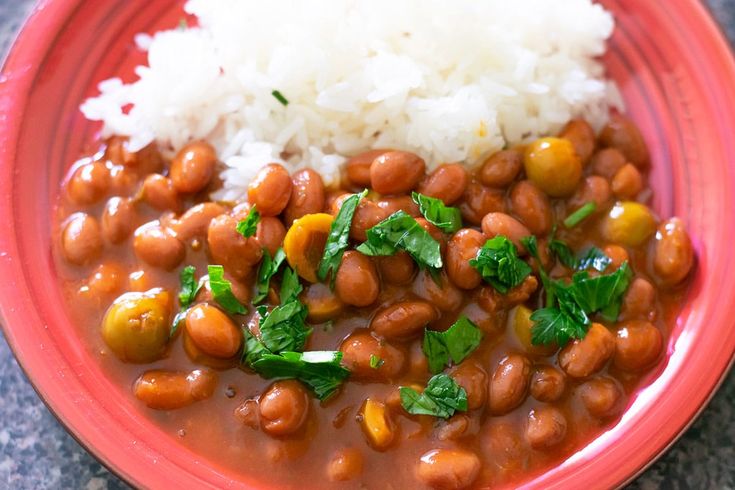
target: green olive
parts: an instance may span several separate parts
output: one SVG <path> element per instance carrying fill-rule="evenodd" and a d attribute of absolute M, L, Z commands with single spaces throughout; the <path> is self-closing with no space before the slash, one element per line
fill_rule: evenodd
<path fill-rule="evenodd" d="M 631 201 L 622 201 L 616 203 L 604 219 L 601 226 L 602 235 L 609 241 L 626 246 L 635 247 L 643 244 L 646 240 L 652 236 L 656 229 L 656 219 L 648 207 L 642 204 Z"/>
<path fill-rule="evenodd" d="M 160 358 L 169 339 L 171 309 L 169 293 L 160 289 L 154 289 L 144 292 L 131 292 L 123 294 L 114 301 L 105 314 L 102 325 L 102 337 L 111 350 L 123 361 L 139 363 L 151 362 Z"/>
<path fill-rule="evenodd" d="M 525 351 L 531 354 L 543 356 L 548 356 L 554 353 L 558 348 L 555 344 L 549 345 L 534 345 L 531 340 L 532 336 L 531 330 L 535 322 L 530 319 L 532 312 L 529 308 L 523 305 L 519 305 L 509 312 L 508 319 L 512 326 L 517 338 Z"/>
<path fill-rule="evenodd" d="M 527 146 L 524 156 L 524 166 L 527 177 L 550 197 L 565 197 L 570 195 L 575 191 L 582 175 L 582 163 L 571 142 L 565 139 L 552 137 L 546 137 L 537 140 Z"/>

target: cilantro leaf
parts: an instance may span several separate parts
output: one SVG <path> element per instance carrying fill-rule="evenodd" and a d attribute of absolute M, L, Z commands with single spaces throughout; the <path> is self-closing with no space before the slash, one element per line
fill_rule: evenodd
<path fill-rule="evenodd" d="M 260 214 L 257 209 L 255 205 L 253 205 L 244 219 L 239 221 L 236 226 L 236 230 L 243 236 L 247 238 L 251 237 L 256 234 L 257 229 L 257 225 L 260 220 Z"/>
<path fill-rule="evenodd" d="M 305 322 L 307 311 L 305 306 L 297 300 L 293 300 L 274 308 L 270 313 L 264 305 L 257 309 L 260 316 L 259 328 L 260 332 L 260 341 L 271 353 L 278 353 L 284 351 L 302 351 L 307 338 L 313 330 L 307 326 Z"/>
<path fill-rule="evenodd" d="M 196 270 L 194 266 L 188 265 L 181 270 L 180 275 L 180 280 L 181 288 L 179 294 L 179 302 L 182 308 L 188 307 L 194 300 L 203 284 L 196 281 L 195 274 Z"/>
<path fill-rule="evenodd" d="M 367 195 L 368 191 L 366 189 L 358 194 L 354 194 L 346 199 L 343 203 L 330 228 L 330 232 L 325 245 L 323 255 L 318 268 L 317 275 L 320 281 L 324 281 L 331 272 L 331 286 L 333 287 L 337 271 L 339 268 L 343 254 L 349 244 L 349 233 L 355 211 L 361 199 Z"/>
<path fill-rule="evenodd" d="M 500 293 L 505 294 L 512 288 L 518 286 L 532 271 L 531 267 L 524 261 L 518 257 L 515 245 L 504 235 L 499 235 L 486 242 L 478 252 L 475 258 L 470 260 L 469 264 L 477 270 L 485 281 L 489 283 Z"/>
<path fill-rule="evenodd" d="M 295 352 L 283 352 L 279 355 L 267 353 L 263 354 L 252 363 L 252 368 L 262 376 L 268 379 L 296 379 L 304 383 L 311 388 L 320 400 L 325 400 L 332 396 L 351 372 L 341 365 L 342 353 L 338 351 L 312 351 L 303 353 Z"/>
<path fill-rule="evenodd" d="M 430 222 L 446 233 L 454 233 L 462 227 L 462 220 L 459 208 L 446 206 L 442 200 L 424 195 L 416 192 L 412 192 L 412 199 L 417 204 L 422 215 Z"/>
<path fill-rule="evenodd" d="M 265 354 L 272 354 L 258 338 L 250 332 L 249 328 L 245 327 L 242 327 L 243 334 L 245 339 L 245 345 L 244 345 L 241 357 L 241 363 L 248 366 L 252 367 L 253 364 Z"/>
<path fill-rule="evenodd" d="M 399 392 L 402 406 L 408 413 L 428 415 L 444 418 L 449 418 L 457 411 L 467 411 L 468 407 L 466 391 L 449 376 L 443 373 L 432 376 L 422 394 L 408 387 L 401 387 Z"/>
<path fill-rule="evenodd" d="M 443 266 L 439 243 L 412 217 L 402 210 L 399 210 L 367 231 L 367 241 L 357 247 L 358 251 L 369 256 L 378 256 L 393 255 L 399 250 L 405 250 L 421 266 L 438 269 Z"/>
<path fill-rule="evenodd" d="M 582 310 L 589 314 L 598 311 L 606 321 L 612 322 L 616 321 L 622 304 L 623 296 L 629 285 L 632 278 L 632 273 L 626 261 L 614 273 L 592 277 L 586 272 L 579 272 L 574 274 L 570 291 L 571 295 Z"/>
<path fill-rule="evenodd" d="M 229 313 L 234 314 L 243 314 L 247 313 L 247 309 L 237 300 L 232 291 L 231 283 L 224 278 L 224 267 L 220 265 L 208 265 L 209 284 L 213 297 L 218 304 Z"/>
<path fill-rule="evenodd" d="M 303 288 L 299 280 L 297 273 L 291 268 L 287 267 L 284 271 L 281 282 L 280 293 L 280 302 L 282 305 L 292 301 L 297 301 L 298 295 L 302 292 Z"/>
<path fill-rule="evenodd" d="M 463 315 L 447 330 L 443 332 L 425 330 L 423 345 L 423 350 L 428 360 L 429 368 L 432 373 L 437 373 L 443 370 L 451 361 L 455 364 L 459 364 L 472 352 L 479 346 L 482 339 L 482 331 L 471 321 Z"/>
<path fill-rule="evenodd" d="M 569 268 L 574 269 L 578 268 L 578 261 L 570 247 L 562 241 L 557 239 L 552 239 L 549 243 L 549 248 L 556 256 L 562 264 Z"/>
<path fill-rule="evenodd" d="M 580 322 L 558 308 L 554 307 L 548 307 L 534 311 L 529 318 L 535 322 L 531 330 L 532 337 L 531 339 L 533 345 L 545 344 L 544 345 L 555 343 L 560 346 L 564 345 L 572 338 L 582 338 L 586 335 L 587 329 L 585 324 Z"/>
<path fill-rule="evenodd" d="M 369 360 L 369 364 L 372 369 L 378 369 L 384 364 L 384 360 L 374 354 L 371 354 Z"/>
<path fill-rule="evenodd" d="M 606 255 L 603 251 L 596 247 L 591 247 L 584 253 L 580 257 L 578 261 L 577 268 L 579 271 L 592 268 L 602 273 L 612 263 L 612 259 Z"/>
<path fill-rule="evenodd" d="M 172 322 L 169 333 L 169 338 L 173 338 L 177 331 L 181 322 L 184 321 L 187 314 L 190 308 L 186 308 L 179 311 L 175 316 Z"/>
<path fill-rule="evenodd" d="M 280 247 L 272 258 L 267 249 L 263 249 L 263 257 L 257 273 L 256 293 L 251 302 L 256 305 L 264 301 L 268 294 L 271 279 L 278 271 L 286 258 L 284 250 Z"/>

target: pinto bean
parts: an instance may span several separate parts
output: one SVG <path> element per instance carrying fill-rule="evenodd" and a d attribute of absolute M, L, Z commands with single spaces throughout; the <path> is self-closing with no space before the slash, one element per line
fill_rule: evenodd
<path fill-rule="evenodd" d="M 342 343 L 339 350 L 343 352 L 343 364 L 350 369 L 352 378 L 359 380 L 387 380 L 396 378 L 403 370 L 405 365 L 405 352 L 386 341 L 381 341 L 376 338 L 367 330 L 357 330 L 346 338 Z M 371 367 L 370 361 L 372 355 L 383 361 L 377 368 Z"/>
<path fill-rule="evenodd" d="M 600 131 L 599 140 L 601 146 L 617 148 L 625 156 L 626 160 L 639 168 L 644 168 L 648 166 L 650 159 L 648 149 L 642 135 L 637 126 L 629 119 L 619 114 L 615 114 L 610 117 L 609 123 Z"/>
<path fill-rule="evenodd" d="M 356 186 L 368 187 L 371 185 L 370 168 L 375 158 L 391 151 L 386 149 L 376 149 L 367 151 L 352 157 L 346 162 L 346 171 L 349 182 Z"/>
<path fill-rule="evenodd" d="M 228 210 L 225 207 L 213 202 L 204 202 L 191 207 L 177 220 L 172 224 L 172 228 L 176 233 L 178 238 L 183 241 L 187 242 L 195 238 L 202 238 L 206 236 L 210 223 L 212 219 L 223 214 Z"/>
<path fill-rule="evenodd" d="M 589 202 L 594 202 L 596 206 L 596 212 L 601 212 L 605 210 L 610 202 L 612 195 L 610 185 L 606 179 L 600 176 L 592 175 L 583 179 L 581 184 L 575 193 L 568 201 L 568 211 L 574 211 Z"/>
<path fill-rule="evenodd" d="M 663 338 L 661 333 L 654 325 L 647 321 L 636 320 L 623 323 L 617 331 L 615 342 L 616 347 L 613 362 L 616 368 L 629 372 L 638 372 L 648 368 L 658 360 L 663 349 Z"/>
<path fill-rule="evenodd" d="M 367 239 L 366 231 L 371 228 L 383 220 L 388 217 L 389 213 L 380 207 L 374 202 L 362 199 L 356 208 L 350 230 L 350 237 L 354 240 L 362 242 Z"/>
<path fill-rule="evenodd" d="M 515 149 L 502 150 L 491 155 L 483 164 L 479 174 L 479 178 L 482 184 L 493 187 L 501 188 L 510 184 L 517 176 L 523 165 L 523 153 Z"/>
<path fill-rule="evenodd" d="M 285 221 L 289 223 L 307 214 L 318 213 L 323 210 L 325 203 L 325 195 L 324 184 L 320 175 L 312 169 L 307 168 L 294 173 L 292 177 L 292 185 L 291 196 L 285 209 Z"/>
<path fill-rule="evenodd" d="M 159 174 L 149 174 L 144 181 L 142 196 L 144 201 L 153 208 L 162 211 L 168 210 L 177 211 L 181 208 L 181 202 L 171 179 Z"/>
<path fill-rule="evenodd" d="M 216 151 L 211 145 L 203 141 L 195 141 L 184 146 L 174 157 L 171 163 L 170 172 L 170 177 L 174 187 L 178 192 L 185 193 L 195 193 L 205 188 L 209 183 L 214 173 L 217 161 Z"/>
<path fill-rule="evenodd" d="M 248 201 L 253 205 L 255 205 L 262 216 L 276 216 L 282 212 L 286 207 L 291 196 L 293 184 L 288 172 L 282 165 L 275 163 L 271 163 L 262 168 L 257 175 L 251 182 L 248 187 Z"/>
<path fill-rule="evenodd" d="M 104 238 L 109 242 L 115 244 L 123 242 L 132 232 L 135 226 L 137 219 L 137 214 L 131 199 L 122 197 L 112 197 L 107 202 L 103 211 L 101 222 L 101 228 Z"/>
<path fill-rule="evenodd" d="M 134 234 L 133 247 L 135 253 L 138 258 L 150 266 L 162 268 L 166 270 L 171 270 L 178 266 L 185 258 L 186 252 L 184 245 L 176 236 L 172 230 L 166 227 L 161 226 L 158 221 L 152 221 L 137 228 Z"/>
<path fill-rule="evenodd" d="M 607 272 L 613 271 L 618 269 L 624 262 L 629 261 L 629 255 L 624 247 L 617 245 L 611 244 L 604 247 L 603 251 L 606 256 L 612 260 L 606 269 Z"/>
<path fill-rule="evenodd" d="M 81 205 L 90 205 L 102 199 L 107 193 L 110 186 L 110 171 L 102 161 L 94 161 L 77 167 L 66 184 L 68 197 L 75 203 Z"/>
<path fill-rule="evenodd" d="M 672 218 L 659 225 L 655 238 L 653 256 L 653 265 L 654 271 L 662 285 L 671 286 L 678 284 L 688 275 L 694 264 L 694 252 L 691 240 L 680 218 Z"/>
<path fill-rule="evenodd" d="M 351 250 L 345 252 L 335 278 L 335 291 L 340 300 L 347 304 L 360 307 L 368 306 L 376 301 L 380 290 L 380 283 L 376 267 L 370 258 L 357 251 Z"/>
<path fill-rule="evenodd" d="M 361 474 L 363 469 L 363 457 L 361 452 L 354 448 L 345 448 L 336 452 L 328 464 L 327 469 L 327 476 L 330 481 L 346 481 L 353 480 Z"/>
<path fill-rule="evenodd" d="M 261 218 L 257 226 L 256 234 L 255 235 L 259 242 L 270 254 L 272 258 L 282 245 L 286 233 L 286 229 L 281 220 L 276 217 L 270 217 L 266 216 Z"/>
<path fill-rule="evenodd" d="M 618 414 L 623 407 L 621 402 L 624 400 L 623 390 L 616 381 L 608 377 L 597 377 L 587 381 L 580 386 L 581 400 L 590 414 L 598 418 L 607 418 Z"/>
<path fill-rule="evenodd" d="M 486 237 L 478 231 L 473 229 L 466 228 L 458 231 L 453 235 L 448 244 L 446 258 L 446 267 L 447 275 L 456 286 L 462 289 L 472 290 L 478 287 L 482 279 L 478 271 L 470 265 L 469 261 L 475 258 L 478 252 L 486 241 Z"/>
<path fill-rule="evenodd" d="M 620 199 L 634 199 L 642 190 L 644 185 L 642 173 L 633 165 L 628 163 L 616 172 L 611 182 L 611 188 L 614 195 Z"/>
<path fill-rule="evenodd" d="M 426 453 L 421 457 L 416 472 L 418 479 L 424 484 L 434 489 L 457 490 L 470 487 L 478 477 L 481 467 L 481 463 L 478 457 L 472 452 L 462 449 L 435 449 Z"/>
<path fill-rule="evenodd" d="M 568 375 L 574 378 L 581 378 L 586 377 L 600 370 L 613 355 L 615 350 L 615 338 L 609 330 L 599 323 L 593 323 L 583 339 L 577 339 L 570 343 L 561 350 L 558 356 L 560 366 Z"/>
<path fill-rule="evenodd" d="M 210 255 L 215 263 L 223 265 L 225 270 L 240 280 L 249 275 L 253 268 L 260 260 L 262 256 L 261 244 L 256 237 L 246 238 L 236 230 L 237 221 L 234 217 L 227 215 L 221 215 L 211 220 L 208 230 L 207 239 Z"/>
<path fill-rule="evenodd" d="M 449 419 L 445 421 L 435 428 L 434 435 L 438 440 L 445 441 L 457 440 L 463 436 L 468 430 L 470 425 L 470 421 L 469 417 L 463 414 L 456 414 Z"/>
<path fill-rule="evenodd" d="M 542 406 L 542 407 L 531 410 L 528 417 L 525 435 L 527 441 L 532 448 L 537 449 L 547 448 L 555 445 L 559 443 L 564 439 L 567 429 L 567 423 L 565 418 L 561 411 L 554 407 L 550 406 Z"/>
<path fill-rule="evenodd" d="M 375 158 L 372 163 L 370 169 L 371 186 L 377 193 L 388 195 L 404 194 L 410 191 L 416 187 L 423 176 L 425 171 L 425 161 L 417 155 L 406 151 L 390 151 Z"/>
<path fill-rule="evenodd" d="M 147 371 L 137 379 L 133 387 L 134 395 L 150 408 L 161 410 L 171 410 L 186 406 L 196 401 L 211 397 L 214 392 L 217 382 L 217 377 L 216 373 L 207 369 L 197 370 L 186 373 L 174 371 L 156 370 Z"/>
<path fill-rule="evenodd" d="M 418 191 L 422 194 L 442 200 L 446 205 L 450 205 L 456 202 L 463 195 L 469 179 L 466 170 L 461 164 L 454 163 L 441 165 L 428 175 L 420 185 Z"/>
<path fill-rule="evenodd" d="M 259 399 L 259 410 L 262 429 L 271 436 L 284 436 L 293 434 L 303 427 L 308 417 L 310 405 L 309 395 L 301 383 L 295 380 L 284 380 L 273 383 Z"/>
<path fill-rule="evenodd" d="M 526 179 L 517 183 L 511 191 L 510 198 L 512 211 L 531 232 L 536 235 L 544 235 L 551 231 L 553 220 L 551 204 L 547 196 L 536 186 L 531 182 Z"/>
<path fill-rule="evenodd" d="M 593 129 L 587 121 L 580 119 L 573 119 L 566 124 L 559 135 L 562 138 L 569 140 L 572 144 L 576 152 L 583 164 L 587 163 L 594 152 L 596 143 L 595 138 L 595 133 Z"/>
<path fill-rule="evenodd" d="M 645 279 L 639 277 L 633 280 L 625 294 L 620 315 L 620 319 L 646 319 L 653 313 L 655 306 L 656 291 L 652 284 Z"/>
<path fill-rule="evenodd" d="M 508 412 L 522 403 L 526 396 L 530 380 L 532 368 L 530 361 L 524 356 L 520 354 L 510 354 L 502 359 L 492 375 L 489 387 L 489 407 L 491 414 L 500 415 Z"/>
<path fill-rule="evenodd" d="M 522 438 L 524 434 L 515 424 L 503 421 L 502 422 L 491 419 L 483 427 L 480 440 L 482 451 L 492 467 L 501 475 L 505 475 L 519 471 L 524 467 L 528 458 L 528 451 Z"/>
<path fill-rule="evenodd" d="M 473 181 L 468 184 L 459 207 L 463 219 L 473 225 L 479 225 L 483 219 L 488 213 L 505 211 L 504 192 L 500 190 L 487 187 L 477 182 Z"/>
<path fill-rule="evenodd" d="M 482 220 L 482 231 L 489 240 L 501 234 L 511 240 L 518 250 L 519 254 L 525 254 L 526 250 L 521 242 L 521 238 L 527 237 L 531 235 L 530 230 L 519 221 L 507 214 L 503 213 L 488 213 Z"/>
<path fill-rule="evenodd" d="M 560 371 L 550 366 L 540 366 L 534 372 L 531 379 L 530 390 L 531 395 L 539 401 L 549 403 L 558 400 L 564 393 L 566 386 L 566 380 L 564 374 Z"/>
<path fill-rule="evenodd" d="M 241 331 L 226 314 L 214 306 L 206 304 L 199 304 L 189 309 L 186 317 L 185 324 L 186 332 L 197 347 L 205 354 L 216 358 L 225 359 L 231 358 L 237 354 L 242 344 L 242 335 Z"/>
<path fill-rule="evenodd" d="M 463 298 L 463 293 L 457 288 L 452 283 L 448 278 L 445 271 L 441 272 L 436 279 L 430 274 L 428 270 L 420 270 L 414 282 L 413 291 L 416 295 L 432 304 L 441 311 L 446 312 L 456 311 L 461 305 Z"/>
<path fill-rule="evenodd" d="M 604 148 L 595 153 L 592 158 L 591 163 L 592 170 L 594 174 L 604 177 L 606 179 L 611 180 L 618 170 L 626 164 L 626 158 L 621 151 L 615 148 Z"/>
<path fill-rule="evenodd" d="M 376 334 L 389 339 L 402 339 L 409 338 L 421 332 L 425 326 L 437 318 L 437 312 L 430 303 L 421 301 L 403 301 L 391 305 L 377 311 L 371 321 L 370 327 Z"/>
<path fill-rule="evenodd" d="M 486 371 L 477 363 L 466 359 L 465 361 L 451 369 L 449 375 L 467 392 L 468 408 L 472 410 L 480 408 L 484 405 L 487 398 L 488 384 L 488 377 Z"/>
<path fill-rule="evenodd" d="M 398 285 L 403 285 L 409 283 L 413 278 L 416 271 L 416 266 L 413 260 L 407 252 L 400 251 L 392 256 L 378 257 L 377 259 L 378 267 L 382 280 L 388 283 Z"/>
<path fill-rule="evenodd" d="M 103 248 L 100 227 L 96 219 L 85 213 L 74 213 L 67 220 L 63 227 L 61 238 L 61 250 L 64 257 L 67 261 L 77 265 L 82 265 L 95 261 L 100 255 Z"/>

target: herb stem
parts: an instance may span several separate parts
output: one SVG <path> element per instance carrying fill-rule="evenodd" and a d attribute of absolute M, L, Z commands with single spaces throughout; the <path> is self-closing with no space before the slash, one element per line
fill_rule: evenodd
<path fill-rule="evenodd" d="M 275 99 L 276 98 L 283 106 L 287 106 L 289 103 L 288 99 L 287 99 L 282 95 L 280 91 L 274 89 L 271 93 Z"/>
<path fill-rule="evenodd" d="M 596 210 L 596 206 L 595 202 L 588 202 L 569 215 L 563 222 L 566 228 L 572 228 L 576 226 L 592 214 Z"/>

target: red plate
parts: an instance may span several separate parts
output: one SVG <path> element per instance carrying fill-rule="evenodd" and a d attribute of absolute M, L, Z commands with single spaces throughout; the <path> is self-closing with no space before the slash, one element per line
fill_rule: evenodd
<path fill-rule="evenodd" d="M 148 487 L 187 488 L 215 487 L 252 488 L 257 483 L 246 476 L 238 476 L 191 452 L 138 414 L 78 340 L 57 287 L 50 251 L 50 210 L 64 169 L 79 155 L 85 142 L 90 142 L 97 127 L 84 120 L 77 107 L 84 98 L 93 94 L 98 81 L 119 74 L 130 80 L 133 66 L 145 59 L 133 46 L 133 34 L 176 26 L 182 9 L 178 0 L 110 0 L 104 1 L 46 0 L 36 8 L 10 53 L 0 79 L 0 275 L 0 306 L 7 339 L 38 392 L 67 428 L 101 461 L 132 484 Z M 620 84 L 630 114 L 641 127 L 653 153 L 654 208 L 663 216 L 678 215 L 686 220 L 700 259 L 692 288 L 668 343 L 667 358 L 649 384 L 636 395 L 620 422 L 557 467 L 528 482 L 530 488 L 597 488 L 619 486 L 641 471 L 675 440 L 705 405 L 726 373 L 735 353 L 735 271 L 732 246 L 735 237 L 735 66 L 728 45 L 698 0 L 661 1 L 611 0 L 603 2 L 617 16 L 617 29 L 605 60 L 610 75 Z"/>

